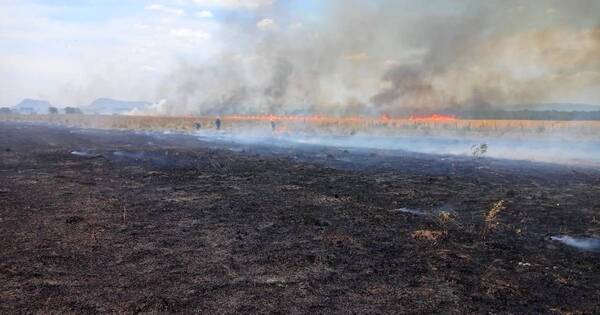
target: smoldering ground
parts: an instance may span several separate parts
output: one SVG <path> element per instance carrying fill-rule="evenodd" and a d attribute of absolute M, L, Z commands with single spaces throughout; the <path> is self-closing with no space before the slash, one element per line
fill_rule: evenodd
<path fill-rule="evenodd" d="M 129 313 L 254 312 L 278 312 L 284 309 L 299 313 L 386 313 L 542 313 L 563 312 L 591 314 L 600 312 L 597 298 L 600 294 L 597 246 L 600 172 L 588 168 L 463 158 L 449 159 L 417 154 L 389 156 L 384 152 L 365 153 L 335 148 L 281 148 L 254 146 L 251 150 L 232 152 L 225 146 L 174 134 L 157 137 L 126 131 L 100 131 L 0 122 L 0 231 L 1 277 L 1 313 Z M 491 207 L 500 209 L 488 230 L 486 221 Z"/>
<path fill-rule="evenodd" d="M 600 102 L 600 95 L 596 90 L 600 77 L 600 19 L 595 12 L 600 11 L 600 3 L 590 0 L 568 1 L 436 1 L 417 4 L 406 1 L 330 1 L 321 5 L 319 19 L 310 19 L 290 11 L 290 4 L 278 2 L 251 13 L 253 17 L 240 22 L 230 22 L 216 37 L 220 42 L 221 52 L 202 62 L 187 59 L 166 76 L 157 91 L 157 98 L 164 100 L 146 112 L 155 114 L 308 113 L 351 115 L 405 114 L 415 112 L 429 112 L 450 108 L 475 109 L 486 107 L 509 109 L 511 104 L 550 102 Z"/>
<path fill-rule="evenodd" d="M 265 128 L 247 128 L 226 132 L 201 131 L 194 133 L 203 141 L 218 143 L 228 143 L 233 149 L 247 146 L 264 145 L 290 149 L 306 147 L 322 147 L 342 151 L 346 150 L 362 152 L 386 152 L 392 156 L 401 156 L 408 152 L 421 153 L 436 156 L 443 159 L 447 156 L 457 156 L 477 158 L 490 158 L 512 160 L 524 160 L 564 164 L 600 167 L 600 142 L 592 139 L 575 141 L 571 138 L 551 137 L 547 136 L 537 137 L 525 137 L 517 138 L 490 136 L 469 137 L 453 136 L 396 135 L 368 132 L 359 132 L 353 135 L 320 134 L 316 133 L 291 133 L 275 135 Z M 482 156 L 478 156 L 475 152 L 475 148 L 483 144 L 488 148 Z M 344 154 L 331 157 L 344 159 Z"/>

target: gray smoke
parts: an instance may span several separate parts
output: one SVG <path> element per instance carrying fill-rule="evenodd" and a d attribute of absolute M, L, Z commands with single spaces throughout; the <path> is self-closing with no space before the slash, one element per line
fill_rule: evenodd
<path fill-rule="evenodd" d="M 600 101 L 600 29 L 600 2 L 591 0 L 558 1 L 431 1 L 420 3 L 412 1 L 398 1 L 332 0 L 323 6 L 320 18 L 316 21 L 306 20 L 299 14 L 290 11 L 283 0 L 256 12 L 251 22 L 235 22 L 214 38 L 222 39 L 223 53 L 212 60 L 201 64 L 182 62 L 164 81 L 158 91 L 158 97 L 165 100 L 154 111 L 161 114 L 291 114 L 376 115 L 384 112 L 393 114 L 456 108 L 505 107 L 512 104 L 543 102 L 577 102 L 582 99 Z M 269 17 L 268 23 L 255 23 Z"/>

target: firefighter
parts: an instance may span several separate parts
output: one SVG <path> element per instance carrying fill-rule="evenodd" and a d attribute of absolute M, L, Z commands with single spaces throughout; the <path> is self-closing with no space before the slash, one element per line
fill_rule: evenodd
<path fill-rule="evenodd" d="M 217 117 L 215 121 L 215 126 L 217 130 L 220 130 L 221 126 L 221 121 L 220 117 Z"/>

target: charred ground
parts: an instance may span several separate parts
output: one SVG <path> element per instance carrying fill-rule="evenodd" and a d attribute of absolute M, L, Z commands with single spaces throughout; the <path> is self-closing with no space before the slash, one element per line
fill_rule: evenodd
<path fill-rule="evenodd" d="M 550 235 L 600 235 L 600 171 L 592 169 L 526 162 L 425 155 L 400 152 L 355 150 L 309 146 L 293 147 L 204 142 L 190 136 L 71 129 L 29 124 L 0 123 L 0 312 L 189 312 L 193 311 L 244 312 L 408 312 L 415 313 L 558 312 L 600 313 L 600 254 L 575 250 L 549 240 Z M 497 215 L 499 225 L 483 237 L 484 216 L 501 199 L 506 208 Z M 393 211 L 402 208 L 415 208 L 429 214 Z M 440 220 L 439 211 L 450 215 Z"/>

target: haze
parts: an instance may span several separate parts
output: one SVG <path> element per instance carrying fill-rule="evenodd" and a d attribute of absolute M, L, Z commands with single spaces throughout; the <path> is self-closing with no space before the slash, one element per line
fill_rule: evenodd
<path fill-rule="evenodd" d="M 27 97 L 39 98 L 64 106 L 80 106 L 100 97 L 155 102 L 142 113 L 166 115 L 250 113 L 321 113 L 341 115 L 399 113 L 450 108 L 509 107 L 516 104 L 558 102 L 600 104 L 600 60 L 600 2 L 591 0 L 571 1 L 447 1 L 277 0 L 69 1 L 0 0 L 0 106 L 10 106 Z"/>

